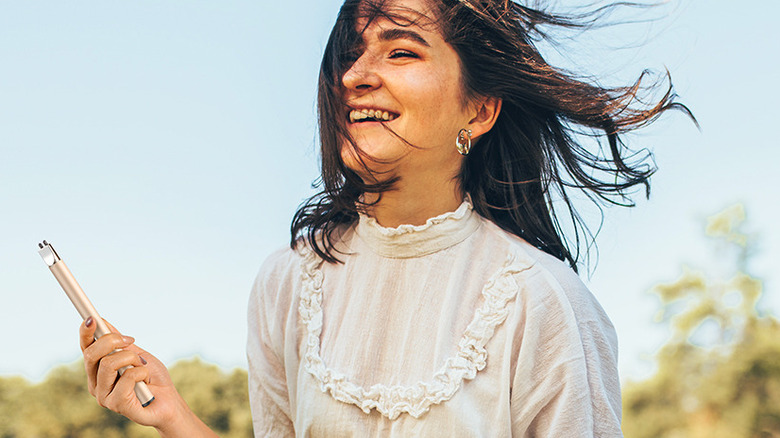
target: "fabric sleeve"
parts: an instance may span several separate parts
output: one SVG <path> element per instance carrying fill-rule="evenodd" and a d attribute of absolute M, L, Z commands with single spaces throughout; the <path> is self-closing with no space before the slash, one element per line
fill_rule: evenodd
<path fill-rule="evenodd" d="M 247 348 L 248 370 L 248 390 L 255 437 L 295 437 L 290 410 L 290 405 L 284 365 L 281 327 L 269 327 L 283 311 L 275 308 L 279 291 L 278 278 L 274 273 L 270 258 L 264 265 L 259 274 L 251 292 L 248 308 L 248 327 Z"/>
<path fill-rule="evenodd" d="M 600 305 L 576 276 L 564 275 L 563 279 L 545 272 L 530 281 L 530 292 L 523 297 L 534 304 L 526 308 L 520 338 L 521 342 L 513 379 L 510 404 L 512 411 L 513 437 L 622 437 L 621 424 L 621 400 L 617 364 L 617 339 L 613 326 Z"/>

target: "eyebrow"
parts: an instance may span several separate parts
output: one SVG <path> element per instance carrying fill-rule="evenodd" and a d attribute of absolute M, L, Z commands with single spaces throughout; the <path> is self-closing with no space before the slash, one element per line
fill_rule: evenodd
<path fill-rule="evenodd" d="M 401 39 L 406 39 L 411 40 L 420 44 L 426 47 L 430 47 L 430 44 L 418 33 L 411 30 L 405 29 L 393 28 L 391 29 L 385 29 L 380 32 L 378 36 L 379 40 L 384 41 L 391 41 Z"/>

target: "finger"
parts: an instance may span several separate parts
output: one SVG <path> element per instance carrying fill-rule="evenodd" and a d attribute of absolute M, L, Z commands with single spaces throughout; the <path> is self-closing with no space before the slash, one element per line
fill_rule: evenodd
<path fill-rule="evenodd" d="M 134 366 L 139 367 L 144 365 L 138 355 L 129 351 L 118 351 L 106 357 L 100 361 L 95 381 L 95 397 L 101 405 L 105 406 L 106 400 L 113 390 L 117 380 L 119 370 L 128 366 Z"/>
<path fill-rule="evenodd" d="M 139 347 L 134 344 L 130 345 L 128 345 L 125 349 L 136 352 L 138 354 L 145 354 L 149 356 L 151 356 L 147 351 Z M 112 333 L 116 333 L 121 335 L 121 333 L 112 325 L 107 321 L 104 319 L 103 321 L 106 323 Z M 134 338 L 130 337 L 127 338 L 133 339 L 133 343 L 134 342 Z"/>
<path fill-rule="evenodd" d="M 125 349 L 129 351 L 131 351 L 148 359 L 153 356 L 145 350 L 135 344 L 129 344 Z"/>
<path fill-rule="evenodd" d="M 130 337 L 124 337 L 118 334 L 110 333 L 95 341 L 83 351 L 85 369 L 88 380 L 88 387 L 91 394 L 95 395 L 94 391 L 99 365 L 102 360 L 116 350 L 126 348 L 134 342 L 134 339 Z"/>
<path fill-rule="evenodd" d="M 95 341 L 95 332 L 97 328 L 97 324 L 95 324 L 92 316 L 90 316 L 80 325 L 80 342 L 81 350 L 83 351 Z M 111 333 L 121 334 L 116 328 L 107 321 L 105 319 L 101 318 L 104 323 L 108 326 Z"/>
<path fill-rule="evenodd" d="M 131 351 L 138 354 L 149 370 L 149 382 L 156 384 L 172 384 L 165 364 L 153 355 L 134 344 L 127 347 L 126 350 Z"/>
<path fill-rule="evenodd" d="M 123 374 L 116 382 L 110 394 L 106 397 L 104 406 L 112 410 L 121 414 L 125 413 L 130 409 L 140 406 L 134 391 L 136 382 L 145 381 L 148 377 L 149 373 L 146 367 L 141 366 L 127 369 Z"/>
<path fill-rule="evenodd" d="M 83 351 L 85 361 L 92 362 L 97 362 L 104 357 L 116 350 L 125 348 L 131 345 L 136 340 L 129 336 L 124 336 L 114 333 L 109 333 L 96 340 Z"/>
<path fill-rule="evenodd" d="M 91 316 L 84 320 L 81 325 L 79 329 L 80 341 L 80 345 L 82 352 L 90 345 L 94 342 L 94 336 L 96 325 L 92 317 Z"/>

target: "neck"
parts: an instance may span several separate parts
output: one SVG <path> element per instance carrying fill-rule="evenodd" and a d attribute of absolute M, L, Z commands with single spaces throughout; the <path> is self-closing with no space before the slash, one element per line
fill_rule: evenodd
<path fill-rule="evenodd" d="M 382 193 L 380 202 L 368 208 L 367 214 L 374 218 L 382 227 L 395 228 L 403 224 L 416 225 L 424 225 L 428 219 L 449 212 L 454 211 L 463 203 L 463 195 L 458 180 L 454 179 L 445 184 L 432 184 L 421 181 L 410 181 L 401 179 L 393 190 Z M 365 194 L 365 201 L 370 202 L 376 201 L 378 194 Z"/>

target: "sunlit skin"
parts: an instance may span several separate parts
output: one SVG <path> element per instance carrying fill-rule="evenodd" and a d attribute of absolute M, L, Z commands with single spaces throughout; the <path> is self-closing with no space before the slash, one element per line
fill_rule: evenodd
<path fill-rule="evenodd" d="M 421 225 L 429 218 L 455 209 L 462 203 L 463 194 L 457 179 L 463 159 L 455 147 L 455 140 L 460 129 L 470 129 L 474 141 L 492 128 L 500 111 L 501 101 L 494 98 L 464 99 L 458 55 L 430 21 L 423 19 L 418 25 L 402 26 L 381 18 L 370 23 L 363 33 L 364 51 L 343 77 L 343 93 L 350 108 L 380 109 L 399 116 L 385 125 L 414 146 L 410 146 L 383 127 L 381 122 L 348 123 L 348 128 L 358 148 L 376 160 L 363 160 L 379 180 L 397 176 L 401 178 L 394 190 L 384 193 L 379 203 L 368 212 L 383 226 L 394 227 L 403 224 Z M 411 19 L 419 19 L 419 14 L 429 17 L 433 16 L 423 0 L 401 0 L 393 3 L 394 10 Z M 367 182 L 376 182 L 367 173 L 351 147 L 343 145 L 342 158 L 347 166 L 357 172 Z M 366 21 L 357 22 L 357 30 L 363 30 Z M 372 201 L 376 195 L 368 194 L 365 200 Z M 400 12 L 401 8 L 419 13 Z"/>

